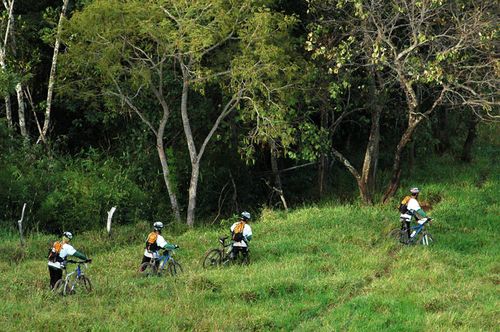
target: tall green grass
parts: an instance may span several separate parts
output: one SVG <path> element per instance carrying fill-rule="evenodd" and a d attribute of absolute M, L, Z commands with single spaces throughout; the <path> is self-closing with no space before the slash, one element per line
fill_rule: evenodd
<path fill-rule="evenodd" d="M 165 229 L 166 238 L 182 247 L 175 255 L 186 270 L 180 277 L 142 278 L 135 273 L 142 255 L 144 237 L 150 229 L 147 223 L 116 228 L 112 239 L 96 231 L 75 235 L 74 245 L 95 259 L 88 271 L 96 290 L 89 294 L 80 293 L 65 298 L 54 296 L 48 291 L 48 274 L 45 257 L 52 237 L 40 234 L 29 237 L 26 248 L 20 250 L 15 233 L 2 234 L 0 246 L 0 331 L 38 331 L 42 330 L 117 331 L 163 330 L 186 331 L 255 331 L 280 330 L 317 331 L 496 331 L 500 325 L 498 285 L 500 281 L 500 248 L 498 236 L 500 178 L 499 167 L 486 157 L 470 165 L 453 165 L 445 158 L 422 165 L 404 186 L 414 184 L 423 187 L 422 200 L 432 204 L 430 213 L 436 220 L 430 229 L 436 241 L 431 247 L 416 246 L 404 247 L 386 237 L 387 232 L 398 224 L 396 201 L 390 206 L 363 207 L 357 204 L 341 205 L 330 203 L 298 209 L 287 214 L 278 211 L 264 210 L 259 220 L 252 224 L 254 235 L 251 250 L 251 266 L 203 271 L 200 261 L 205 251 L 217 245 L 217 237 L 227 232 L 227 227 L 202 228 L 184 231 Z"/>

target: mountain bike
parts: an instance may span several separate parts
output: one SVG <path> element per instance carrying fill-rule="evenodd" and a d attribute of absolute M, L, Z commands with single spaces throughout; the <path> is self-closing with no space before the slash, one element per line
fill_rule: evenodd
<path fill-rule="evenodd" d="M 410 231 L 412 237 L 408 238 L 408 231 L 405 222 L 401 222 L 401 227 L 392 230 L 387 234 L 391 238 L 398 239 L 401 243 L 409 245 L 416 244 L 428 245 L 433 244 L 434 240 L 431 234 L 429 233 L 428 228 L 431 224 L 432 218 L 424 218 L 419 221 L 420 223 L 415 226 L 411 226 Z"/>
<path fill-rule="evenodd" d="M 237 257 L 232 257 L 231 253 L 232 251 L 232 242 L 226 243 L 226 240 L 230 237 L 226 236 L 227 237 L 220 237 L 219 240 L 220 248 L 214 248 L 207 251 L 204 257 L 203 262 L 203 268 L 210 268 L 229 265 L 233 263 L 240 263 L 243 265 L 248 265 L 250 261 L 249 253 L 246 255 L 240 254 L 241 258 Z"/>
<path fill-rule="evenodd" d="M 168 273 L 172 276 L 180 275 L 183 271 L 182 266 L 173 258 L 174 250 L 164 250 L 161 256 L 157 258 L 151 258 L 150 262 L 145 262 L 140 265 L 139 269 L 139 273 L 145 276 L 150 276 L 157 275 L 161 276 Z"/>
<path fill-rule="evenodd" d="M 90 260 L 81 261 L 67 260 L 66 263 L 69 264 L 76 264 L 75 270 L 69 273 L 66 272 L 66 275 L 64 279 L 61 279 L 56 282 L 52 290 L 53 293 L 62 295 L 63 296 L 75 294 L 77 286 L 83 289 L 88 292 L 92 291 L 92 284 L 89 278 L 85 276 L 84 272 L 88 267 L 86 263 L 90 262 Z"/>

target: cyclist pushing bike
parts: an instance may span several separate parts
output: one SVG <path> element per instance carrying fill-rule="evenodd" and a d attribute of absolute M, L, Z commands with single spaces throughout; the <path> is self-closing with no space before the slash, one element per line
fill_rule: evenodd
<path fill-rule="evenodd" d="M 415 235 L 416 231 L 411 232 L 410 224 L 413 217 L 419 225 L 423 225 L 427 221 L 432 220 L 427 215 L 420 205 L 418 201 L 418 196 L 420 192 L 420 189 L 415 187 L 410 189 L 410 196 L 406 196 L 401 203 L 399 208 L 400 212 L 400 218 L 402 229 L 407 229 L 407 238 L 411 241 L 412 237 Z"/>
<path fill-rule="evenodd" d="M 237 222 L 236 222 L 230 227 L 233 242 L 232 247 L 231 253 L 230 255 L 231 259 L 236 259 L 241 252 L 244 262 L 248 255 L 248 251 L 249 243 L 252 238 L 252 231 L 250 226 L 248 223 L 251 218 L 250 212 L 242 212 Z"/>
<path fill-rule="evenodd" d="M 141 265 L 146 262 L 151 262 L 154 258 L 157 268 L 160 261 L 158 260 L 160 256 L 159 253 L 160 249 L 166 249 L 168 250 L 177 249 L 180 247 L 177 245 L 171 244 L 167 242 L 161 234 L 161 232 L 164 226 L 162 222 L 155 222 L 153 225 L 153 230 L 148 236 L 145 247 L 144 255 L 142 260 Z"/>
<path fill-rule="evenodd" d="M 68 243 L 72 240 L 73 236 L 71 232 L 65 231 L 62 236 L 62 241 L 55 241 L 51 249 L 49 249 L 48 262 L 48 266 L 50 277 L 50 288 L 52 289 L 58 280 L 62 279 L 63 271 L 66 266 L 68 256 L 73 256 L 78 258 L 86 262 L 91 262 L 91 260 L 84 254 L 78 251 L 71 245 Z"/>

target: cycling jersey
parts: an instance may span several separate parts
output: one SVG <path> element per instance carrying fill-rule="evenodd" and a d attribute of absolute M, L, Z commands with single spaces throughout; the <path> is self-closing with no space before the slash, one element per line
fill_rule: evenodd
<path fill-rule="evenodd" d="M 247 241 L 250 240 L 252 236 L 252 231 L 250 225 L 246 224 L 245 223 L 243 230 L 243 237 L 248 240 L 246 241 L 244 240 L 238 242 L 234 242 L 233 245 L 233 246 L 238 247 L 246 247 L 248 246 Z M 231 232 L 233 232 L 235 228 L 239 223 L 239 221 L 230 226 L 232 227 L 230 228 Z"/>

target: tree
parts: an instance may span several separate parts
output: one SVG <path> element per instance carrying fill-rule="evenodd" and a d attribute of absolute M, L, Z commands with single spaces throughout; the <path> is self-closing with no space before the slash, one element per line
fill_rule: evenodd
<path fill-rule="evenodd" d="M 318 65 L 329 73 L 331 78 L 327 83 L 331 101 L 340 112 L 340 116 L 330 126 L 331 138 L 342 120 L 352 112 L 363 110 L 367 110 L 371 117 L 369 135 L 361 168 L 359 171 L 348 158 L 335 147 L 331 147 L 333 155 L 346 167 L 356 180 L 362 201 L 366 204 L 372 204 L 378 160 L 380 136 L 380 119 L 382 112 L 383 83 L 381 73 L 377 71 L 377 62 L 373 55 L 375 51 L 373 37 L 369 32 L 372 28 L 371 23 L 361 18 L 353 12 L 350 2 L 336 1 L 309 1 L 310 12 L 314 17 L 313 21 L 309 26 L 309 34 L 306 49 L 312 52 L 312 56 Z"/>
<path fill-rule="evenodd" d="M 60 38 L 62 27 L 62 23 L 66 15 L 69 0 L 63 0 L 63 5 L 60 14 L 59 20 L 56 29 L 56 33 L 55 37 L 54 48 L 51 66 L 48 84 L 45 114 L 43 127 L 39 137 L 44 141 L 48 133 L 50 122 L 52 104 L 54 85 L 55 85 L 56 71 L 61 38 Z"/>
<path fill-rule="evenodd" d="M 13 57 L 15 59 L 17 54 L 15 32 L 15 19 L 14 10 L 15 0 L 3 0 L 3 5 L 7 12 L 7 25 L 5 31 L 5 37 L 3 41 L 3 44 L 0 48 L 0 64 L 5 75 L 11 79 L 15 79 L 15 85 L 14 89 L 17 95 L 18 107 L 18 119 L 20 132 L 25 141 L 28 141 L 28 132 L 26 123 L 26 119 L 24 97 L 22 82 L 20 78 L 23 75 L 12 75 L 13 73 L 8 74 L 11 69 L 6 65 L 7 54 L 7 50 L 10 49 Z M 10 98 L 10 94 L 7 92 L 4 98 L 6 106 L 6 113 L 9 126 L 12 126 L 12 115 Z M 10 38 L 11 42 L 7 43 Z"/>
<path fill-rule="evenodd" d="M 7 15 L 5 31 L 4 37 L 0 46 L 0 65 L 2 69 L 2 92 L 4 96 L 5 106 L 8 127 L 11 131 L 13 127 L 12 112 L 12 108 L 10 98 L 10 92 L 13 87 L 9 87 L 12 77 L 9 72 L 7 66 L 6 60 L 8 43 L 10 32 L 11 25 L 12 21 L 11 18 L 13 15 L 14 0 L 9 4 L 4 1 L 3 3 L 5 8 L 7 11 Z"/>
<path fill-rule="evenodd" d="M 175 218 L 180 219 L 175 186 L 171 183 L 168 164 L 163 142 L 166 128 L 176 128 L 176 124 L 170 119 L 173 112 L 179 112 L 191 164 L 191 173 L 188 193 L 187 222 L 191 227 L 194 223 L 197 189 L 202 158 L 214 134 L 228 114 L 238 109 L 252 108 L 256 95 L 273 94 L 264 81 L 285 72 L 276 65 L 276 60 L 281 54 L 275 46 L 265 44 L 268 40 L 286 32 L 293 20 L 260 7 L 259 3 L 254 1 L 204 1 L 188 2 L 177 0 L 162 1 L 116 0 L 109 1 L 97 0 L 71 18 L 66 37 L 69 52 L 67 57 L 74 72 L 85 73 L 102 82 L 102 90 L 109 99 L 120 103 L 137 114 L 155 136 L 158 153 Z M 191 95 L 203 96 L 206 90 L 216 86 L 221 96 L 222 103 L 212 109 L 213 122 L 208 132 L 199 138 L 195 136 L 191 117 L 196 110 L 191 102 Z M 151 96 L 155 99 L 160 115 L 152 113 L 144 107 Z"/>
<path fill-rule="evenodd" d="M 340 40 L 331 51 L 325 46 L 320 51 L 329 56 L 333 63 L 332 70 L 337 71 L 357 56 L 362 45 L 369 45 L 368 49 L 372 50 L 371 61 L 375 66 L 371 77 L 376 78 L 380 73 L 384 76 L 383 85 L 391 94 L 396 95 L 399 88 L 403 93 L 405 101 L 404 111 L 407 118 L 407 124 L 399 140 L 394 155 L 391 178 L 384 194 L 383 201 L 387 202 L 398 189 L 401 173 L 402 153 L 412 138 L 419 124 L 428 117 L 441 105 L 462 107 L 466 105 L 488 109 L 499 106 L 496 96 L 498 89 L 498 62 L 492 45 L 497 33 L 495 27 L 495 5 L 492 1 L 430 0 L 416 1 L 396 0 L 388 1 L 376 0 L 370 1 L 348 0 L 346 1 L 326 1 L 329 11 L 340 10 L 341 12 L 334 23 L 343 28 Z M 359 33 L 350 34 L 349 27 L 355 27 L 354 31 Z M 318 5 L 320 1 L 311 1 L 312 4 Z M 393 106 L 393 112 L 397 112 Z"/>

